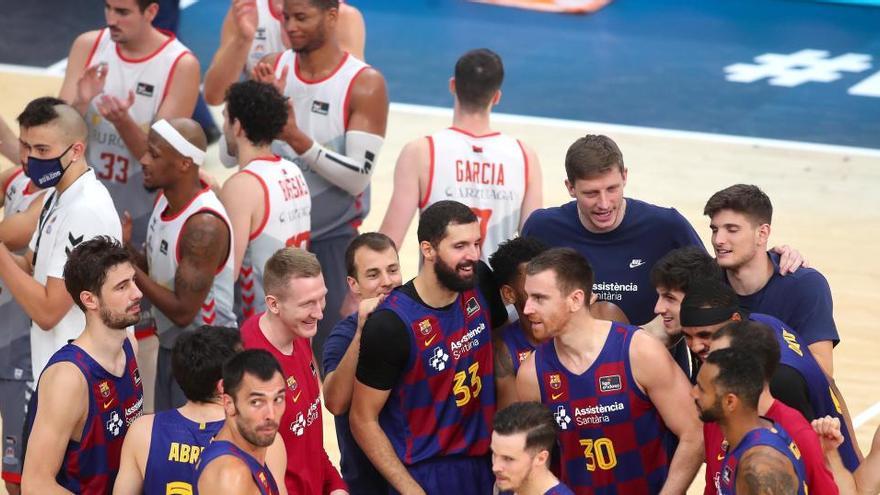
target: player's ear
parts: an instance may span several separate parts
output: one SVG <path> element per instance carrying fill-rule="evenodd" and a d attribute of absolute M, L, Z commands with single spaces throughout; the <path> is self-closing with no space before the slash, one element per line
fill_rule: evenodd
<path fill-rule="evenodd" d="M 492 100 L 492 106 L 498 105 L 500 102 L 502 95 L 502 91 L 499 89 L 496 91 Z"/>
<path fill-rule="evenodd" d="M 770 224 L 764 223 L 759 226 L 757 230 L 758 240 L 760 245 L 766 245 L 769 239 L 771 228 Z"/>
<path fill-rule="evenodd" d="M 456 89 L 455 78 L 450 76 L 448 85 L 450 93 L 455 97 L 456 95 Z"/>
<path fill-rule="evenodd" d="M 357 295 L 360 295 L 359 285 L 357 279 L 353 277 L 349 276 L 345 277 L 351 292 Z"/>
<path fill-rule="evenodd" d="M 421 241 L 419 246 L 422 255 L 426 262 L 429 260 L 433 261 L 435 257 L 436 252 L 434 246 L 428 241 Z"/>
<path fill-rule="evenodd" d="M 586 302 L 586 296 L 583 290 L 579 289 L 575 289 L 568 297 L 569 303 L 569 308 L 571 312 L 575 312 L 583 308 Z"/>
<path fill-rule="evenodd" d="M 500 292 L 502 299 L 505 304 L 511 305 L 515 303 L 516 298 L 514 289 L 510 285 L 506 284 L 502 284 L 500 288 Z"/>
<path fill-rule="evenodd" d="M 533 462 L 533 466 L 537 467 L 544 466 L 548 466 L 549 452 L 546 450 L 542 450 L 534 457 Z"/>
<path fill-rule="evenodd" d="M 144 11 L 144 16 L 149 20 L 151 24 L 157 15 L 159 10 L 159 5 L 157 1 L 155 1 L 148 5 L 148 6 Z"/>
<path fill-rule="evenodd" d="M 628 172 L 628 169 L 624 167 L 621 172 L 622 177 L 623 181 L 623 186 L 627 185 L 626 184 Z"/>
<path fill-rule="evenodd" d="M 89 291 L 80 291 L 79 298 L 80 296 L 80 302 L 87 308 L 85 309 L 96 311 L 98 308 L 98 299 L 97 295 Z"/>
<path fill-rule="evenodd" d="M 576 198 L 576 192 L 574 186 L 574 184 L 567 179 L 566 178 L 564 182 L 566 187 L 571 198 Z"/>

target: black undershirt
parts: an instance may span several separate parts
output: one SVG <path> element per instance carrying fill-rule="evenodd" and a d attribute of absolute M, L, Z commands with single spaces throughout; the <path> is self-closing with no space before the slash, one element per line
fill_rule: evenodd
<path fill-rule="evenodd" d="M 384 309 L 375 312 L 368 317 L 362 333 L 356 376 L 361 383 L 379 390 L 390 390 L 399 380 L 408 363 L 410 356 L 409 330 L 402 320 L 392 310 Z M 477 263 L 476 275 L 478 282 L 476 288 L 489 304 L 490 325 L 492 329 L 500 328 L 507 320 L 507 312 L 489 267 L 481 261 Z M 415 288 L 412 280 L 397 289 L 427 308 L 431 307 L 422 301 Z M 432 308 L 441 311 L 450 308 L 454 303 L 442 308 Z"/>
<path fill-rule="evenodd" d="M 797 410 L 809 421 L 817 418 L 809 398 L 808 386 L 802 375 L 796 369 L 780 363 L 770 381 L 770 390 L 773 397 L 790 407 Z"/>

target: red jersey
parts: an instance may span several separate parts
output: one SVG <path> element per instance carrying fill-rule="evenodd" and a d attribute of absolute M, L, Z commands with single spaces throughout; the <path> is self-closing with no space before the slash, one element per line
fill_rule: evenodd
<path fill-rule="evenodd" d="M 279 432 L 284 442 L 287 454 L 287 468 L 285 476 L 285 484 L 290 495 L 323 495 L 337 489 L 348 489 L 337 471 L 330 461 L 323 446 L 322 410 L 318 377 L 309 340 L 300 337 L 294 340 L 292 354 L 284 354 L 271 344 L 259 328 L 260 313 L 246 320 L 241 329 L 242 341 L 246 349 L 263 349 L 269 351 L 280 363 L 288 388 L 285 399 L 286 407 L 279 426 Z"/>
<path fill-rule="evenodd" d="M 822 494 L 837 495 L 839 491 L 832 474 L 825 465 L 824 456 L 818 437 L 811 426 L 799 412 L 775 399 L 773 403 L 764 416 L 781 426 L 796 443 L 801 453 L 806 473 L 807 484 L 810 494 Z M 721 445 L 724 441 L 723 434 L 717 423 L 704 423 L 704 435 L 706 462 L 706 486 L 703 495 L 715 495 L 715 477 L 720 471 L 727 444 Z"/>

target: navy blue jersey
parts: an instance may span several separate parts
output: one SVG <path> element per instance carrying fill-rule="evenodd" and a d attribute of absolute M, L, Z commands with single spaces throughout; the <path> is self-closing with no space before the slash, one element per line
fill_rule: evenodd
<path fill-rule="evenodd" d="M 781 355 L 780 364 L 794 369 L 803 377 L 810 404 L 817 417 L 822 417 L 827 415 L 838 418 L 841 423 L 841 432 L 844 437 L 844 441 L 838 449 L 844 464 L 850 471 L 854 471 L 860 465 L 859 457 L 845 422 L 842 408 L 839 400 L 831 386 L 827 376 L 815 360 L 803 339 L 790 329 L 779 319 L 765 314 L 751 313 L 748 319 L 764 324 L 773 329 L 780 347 Z"/>
<path fill-rule="evenodd" d="M 575 495 L 573 491 L 561 482 L 560 483 L 549 489 L 543 495 Z"/>
<path fill-rule="evenodd" d="M 88 413 L 79 442 L 69 441 L 62 463 L 56 478 L 57 483 L 69 491 L 79 494 L 106 494 L 111 492 L 118 473 L 123 440 L 130 424 L 142 414 L 143 404 L 143 389 L 133 350 L 129 340 L 125 339 L 123 346 L 126 359 L 125 370 L 122 376 L 117 377 L 107 371 L 80 347 L 71 343 L 65 345 L 52 356 L 44 370 L 59 362 L 70 362 L 77 366 L 85 378 L 89 392 L 88 397 Z M 38 408 L 37 391 L 28 415 L 26 430 L 31 432 Z M 30 455 L 40 455 L 40 452 L 29 452 Z"/>
<path fill-rule="evenodd" d="M 550 408 L 560 428 L 559 438 L 561 462 L 560 479 L 579 495 L 657 494 L 665 483 L 671 458 L 673 437 L 650 398 L 638 386 L 632 373 L 629 351 L 633 335 L 639 330 L 635 327 L 612 322 L 605 344 L 596 359 L 587 370 L 576 375 L 560 363 L 553 340 L 538 347 L 535 352 L 535 363 L 542 403 Z"/>
<path fill-rule="evenodd" d="M 650 270 L 655 263 L 670 251 L 681 247 L 693 245 L 703 247 L 702 241 L 687 220 L 673 208 L 664 208 L 627 197 L 625 216 L 618 227 L 607 233 L 593 233 L 587 230 L 580 221 L 575 200 L 562 206 L 536 210 L 530 216 L 523 227 L 521 235 L 535 237 L 552 247 L 567 247 L 574 248 L 588 259 L 595 273 L 593 291 L 599 298 L 617 304 L 633 325 L 642 325 L 653 319 L 657 294 L 651 283 Z"/>
<path fill-rule="evenodd" d="M 797 476 L 798 488 L 798 495 L 807 495 L 807 490 L 805 468 L 801 458 L 801 454 L 796 444 L 781 427 L 774 423 L 772 429 L 760 427 L 747 433 L 735 448 L 726 453 L 719 472 L 715 480 L 716 490 L 719 495 L 736 495 L 736 481 L 738 464 L 747 451 L 754 447 L 761 446 L 768 446 L 785 455 L 791 463 Z"/>
<path fill-rule="evenodd" d="M 201 475 L 208 464 L 217 458 L 228 455 L 236 457 L 243 461 L 250 470 L 254 481 L 259 490 L 261 495 L 278 495 L 279 492 L 277 484 L 267 466 L 260 463 L 253 457 L 239 448 L 234 444 L 230 442 L 221 440 L 214 440 L 203 450 L 196 465 L 195 476 L 195 482 L 193 488 L 193 495 L 198 495 L 198 481 Z"/>
<path fill-rule="evenodd" d="M 767 253 L 773 265 L 773 274 L 765 286 L 754 294 L 739 296 L 740 307 L 749 311 L 771 315 L 787 323 L 808 345 L 821 341 L 831 341 L 836 345 L 839 341 L 839 335 L 833 317 L 833 303 L 829 285 L 824 276 L 815 269 L 800 267 L 796 272 L 781 276 L 779 272 L 779 255 L 772 252 Z"/>
<path fill-rule="evenodd" d="M 175 409 L 158 412 L 154 417 L 151 433 L 151 442 L 144 475 L 144 493 L 148 495 L 165 495 L 169 493 L 191 493 L 195 480 L 195 467 L 201 453 L 224 424 L 224 420 L 207 423 L 200 423 L 187 419 Z"/>
<path fill-rule="evenodd" d="M 518 373 L 521 363 L 536 349 L 528 340 L 518 320 L 507 325 L 501 332 L 501 339 L 510 354 L 513 363 L 514 375 Z"/>
<path fill-rule="evenodd" d="M 340 453 L 341 474 L 349 489 L 350 495 L 368 495 L 387 492 L 388 485 L 385 479 L 373 466 L 353 437 L 349 423 L 349 416 L 347 412 L 334 417 L 336 432 Z M 358 313 L 356 312 L 337 323 L 325 342 L 323 350 L 323 368 L 326 375 L 335 371 L 353 340 L 357 329 Z"/>

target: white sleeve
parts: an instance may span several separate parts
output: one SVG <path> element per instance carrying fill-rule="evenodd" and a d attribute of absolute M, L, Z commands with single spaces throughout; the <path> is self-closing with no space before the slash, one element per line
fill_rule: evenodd
<path fill-rule="evenodd" d="M 312 147 L 301 156 L 302 160 L 328 181 L 355 196 L 363 192 L 369 184 L 376 159 L 384 141 L 383 137 L 373 134 L 360 131 L 350 131 L 345 134 L 346 150 L 346 155 L 326 149 L 315 141 Z"/>

